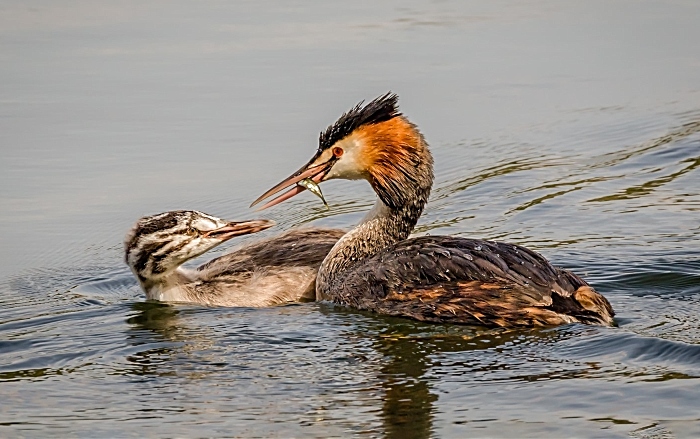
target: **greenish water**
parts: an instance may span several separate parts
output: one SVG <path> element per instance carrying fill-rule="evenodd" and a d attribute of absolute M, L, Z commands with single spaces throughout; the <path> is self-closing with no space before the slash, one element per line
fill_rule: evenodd
<path fill-rule="evenodd" d="M 547 437 L 700 438 L 700 45 L 700 4 L 691 1 L 349 2 L 341 4 L 305 1 L 262 4 L 251 2 L 126 2 L 98 4 L 69 1 L 0 4 L 0 313 L 0 436 L 5 437 Z M 373 98 L 390 89 L 400 94 L 402 112 L 419 125 L 433 149 L 437 183 L 416 234 L 446 234 L 504 240 L 528 246 L 580 274 L 607 296 L 617 312 L 616 329 L 573 325 L 542 330 L 480 331 L 475 328 L 419 324 L 315 303 L 265 309 L 220 309 L 147 303 L 122 260 L 122 237 L 138 216 L 173 209 L 197 209 L 232 220 L 261 216 L 246 207 L 258 195 L 307 161 L 316 147 L 318 133 L 359 100 Z M 263 214 L 280 225 L 241 242 L 307 223 L 348 228 L 373 204 L 373 195 L 366 183 L 333 181 L 323 187 L 330 211 L 308 193 Z M 236 244 L 206 254 L 199 262 L 230 249 Z"/>

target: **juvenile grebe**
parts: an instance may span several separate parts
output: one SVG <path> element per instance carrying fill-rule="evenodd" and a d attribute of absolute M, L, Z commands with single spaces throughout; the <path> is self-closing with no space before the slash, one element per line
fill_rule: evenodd
<path fill-rule="evenodd" d="M 234 237 L 261 231 L 274 225 L 273 221 L 263 220 L 229 222 L 198 211 L 172 211 L 140 218 L 125 238 L 125 260 L 137 278 L 148 299 L 153 300 L 193 303 L 216 306 L 240 306 L 259 307 L 315 299 L 315 280 L 321 262 L 344 232 L 340 230 L 315 228 L 311 229 L 295 229 L 274 237 L 252 243 L 208 262 L 193 270 L 181 268 L 183 263 Z"/>
<path fill-rule="evenodd" d="M 343 236 L 324 260 L 318 274 L 316 289 L 317 298 L 384 314 L 408 317 L 423 321 L 457 323 L 504 327 L 554 325 L 576 322 L 611 325 L 614 313 L 608 301 L 578 276 L 566 270 L 554 267 L 542 255 L 521 246 L 498 242 L 447 236 L 427 236 L 407 239 L 423 210 L 433 184 L 433 160 L 427 144 L 418 129 L 398 111 L 397 95 L 388 93 L 365 105 L 361 103 L 344 114 L 320 136 L 318 151 L 306 165 L 256 200 L 252 205 L 300 181 L 318 183 L 331 179 L 366 179 L 378 196 L 376 204 L 360 224 Z M 271 207 L 303 191 L 304 186 L 297 186 L 264 205 L 261 209 Z"/>

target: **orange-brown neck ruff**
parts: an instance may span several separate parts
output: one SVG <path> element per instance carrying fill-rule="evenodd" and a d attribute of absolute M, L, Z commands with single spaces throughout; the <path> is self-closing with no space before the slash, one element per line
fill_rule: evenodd
<path fill-rule="evenodd" d="M 318 274 L 317 297 L 327 298 L 330 290 L 334 288 L 334 281 L 353 265 L 373 256 L 395 243 L 406 239 L 414 228 L 428 199 L 433 181 L 433 161 L 427 145 L 422 136 L 415 126 L 402 117 L 396 117 L 384 122 L 364 125 L 356 129 L 348 140 L 359 146 L 360 152 L 357 156 L 359 167 L 368 174 L 368 178 L 379 198 L 375 206 L 359 225 L 342 238 L 325 259 Z"/>
<path fill-rule="evenodd" d="M 409 203 L 418 188 L 426 188 L 429 192 L 433 179 L 432 167 L 433 163 L 431 155 L 422 136 L 415 126 L 403 117 L 399 116 L 380 123 L 364 125 L 358 128 L 352 135 L 362 147 L 362 153 L 360 157 L 362 168 L 367 170 L 373 188 L 384 204 L 391 208 L 396 209 Z"/>

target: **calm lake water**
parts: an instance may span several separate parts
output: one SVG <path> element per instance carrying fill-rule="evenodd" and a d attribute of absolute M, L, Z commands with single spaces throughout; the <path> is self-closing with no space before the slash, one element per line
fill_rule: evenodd
<path fill-rule="evenodd" d="M 416 438 L 508 437 L 663 438 L 700 437 L 700 49 L 700 3 L 693 1 L 357 1 L 337 3 L 303 0 L 292 2 L 159 2 L 5 1 L 0 12 L 0 437 L 377 437 Z M 619 327 L 566 326 L 542 330 L 487 331 L 476 328 L 420 324 L 315 303 L 264 309 L 224 309 L 148 303 L 122 260 L 122 237 L 139 216 L 174 209 L 198 209 L 227 219 L 272 218 L 280 225 L 242 242 L 305 224 L 350 228 L 372 204 L 375 196 L 364 182 L 330 182 L 324 188 L 330 211 L 309 193 L 261 214 L 246 207 L 257 196 L 307 161 L 316 147 L 318 132 L 359 101 L 390 91 L 400 94 L 402 111 L 423 130 L 436 158 L 436 186 L 416 234 L 447 234 L 503 240 L 529 246 L 561 265 L 579 272 L 612 302 Z M 231 249 L 236 243 L 204 255 L 197 263 Z"/>

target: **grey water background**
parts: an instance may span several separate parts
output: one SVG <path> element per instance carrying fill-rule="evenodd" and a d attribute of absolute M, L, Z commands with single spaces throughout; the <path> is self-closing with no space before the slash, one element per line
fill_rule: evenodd
<path fill-rule="evenodd" d="M 86 1 L 2 1 L 0 12 L 0 436 L 5 437 L 538 437 L 700 438 L 700 5 L 694 1 L 500 1 L 278 2 Z M 512 331 L 421 324 L 312 303 L 264 309 L 224 309 L 147 303 L 122 260 L 122 237 L 139 216 L 173 209 L 198 209 L 230 220 L 267 216 L 280 224 L 263 235 L 307 224 L 348 228 L 362 217 L 375 198 L 365 182 L 330 182 L 323 186 L 330 211 L 309 193 L 260 214 L 246 207 L 258 195 L 306 162 L 316 147 L 318 133 L 356 102 L 391 90 L 400 94 L 402 111 L 423 130 L 436 159 L 436 185 L 416 234 L 446 234 L 504 240 L 528 246 L 582 275 L 608 297 L 617 312 L 618 328 L 578 326 Z M 235 242 L 205 255 L 197 263 L 235 247 Z"/>

